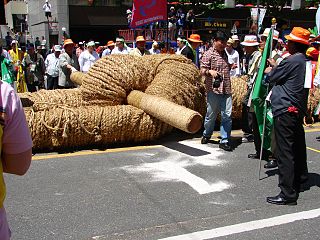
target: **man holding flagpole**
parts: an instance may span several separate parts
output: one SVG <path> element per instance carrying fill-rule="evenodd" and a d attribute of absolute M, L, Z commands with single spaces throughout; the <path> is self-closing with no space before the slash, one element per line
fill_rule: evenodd
<path fill-rule="evenodd" d="M 306 63 L 308 59 L 306 57 L 306 51 L 309 45 L 309 40 L 310 32 L 300 27 L 294 27 L 291 33 L 285 37 L 288 41 L 288 49 L 291 56 L 281 62 L 278 66 L 266 68 L 265 73 L 267 73 L 266 81 L 275 86 L 272 89 L 271 99 L 272 112 L 274 120 L 274 125 L 275 137 L 277 144 L 277 148 L 276 153 L 278 162 L 279 176 L 279 186 L 281 191 L 277 196 L 271 197 L 267 197 L 267 202 L 272 204 L 283 205 L 296 205 L 300 190 L 300 186 L 308 180 L 308 172 L 306 158 L 306 150 L 305 135 L 303 125 L 303 118 L 306 114 L 309 88 L 306 85 Z"/>

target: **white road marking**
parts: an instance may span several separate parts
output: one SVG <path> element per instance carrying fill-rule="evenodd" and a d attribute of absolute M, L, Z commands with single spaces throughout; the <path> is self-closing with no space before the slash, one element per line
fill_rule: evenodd
<path fill-rule="evenodd" d="M 213 229 L 209 230 L 200 231 L 192 233 L 160 239 L 158 240 L 202 240 L 211 239 L 224 236 L 251 231 L 268 227 L 271 227 L 291 223 L 297 221 L 316 218 L 320 216 L 320 209 L 315 209 L 313 210 L 305 211 L 296 213 L 283 215 L 271 218 L 264 219 L 247 222 L 228 226 Z"/>

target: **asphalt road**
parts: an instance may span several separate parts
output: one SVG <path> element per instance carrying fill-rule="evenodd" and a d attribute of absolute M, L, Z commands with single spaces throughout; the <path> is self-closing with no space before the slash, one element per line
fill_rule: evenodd
<path fill-rule="evenodd" d="M 178 132 L 151 145 L 145 146 L 113 148 L 102 151 L 96 150 L 75 152 L 68 154 L 35 154 L 29 173 L 22 177 L 5 175 L 7 190 L 6 207 L 9 221 L 12 231 L 12 239 L 35 240 L 41 239 L 114 240 L 146 240 L 167 239 L 173 240 L 196 239 L 258 239 L 320 239 L 320 143 L 314 139 L 320 132 L 320 124 L 306 131 L 310 189 L 300 194 L 298 206 L 276 206 L 265 203 L 266 197 L 278 194 L 277 179 L 278 173 L 276 169 L 266 171 L 262 167 L 261 176 L 262 180 L 258 179 L 259 160 L 247 159 L 247 153 L 253 153 L 253 143 L 236 144 L 240 131 L 233 132 L 236 148 L 232 153 L 222 151 L 214 142 L 207 145 L 201 145 L 199 136 L 187 139 Z"/>

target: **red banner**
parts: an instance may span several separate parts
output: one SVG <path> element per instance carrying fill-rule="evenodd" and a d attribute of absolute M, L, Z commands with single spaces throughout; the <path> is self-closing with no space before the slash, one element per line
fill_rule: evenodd
<path fill-rule="evenodd" d="M 148 24 L 159 21 L 162 21 L 167 19 L 167 0 L 133 0 L 133 4 L 132 17 L 130 27 L 133 28 L 139 27 Z"/>

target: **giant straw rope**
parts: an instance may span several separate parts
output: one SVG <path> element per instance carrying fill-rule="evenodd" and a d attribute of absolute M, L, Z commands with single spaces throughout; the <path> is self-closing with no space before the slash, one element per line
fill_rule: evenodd
<path fill-rule="evenodd" d="M 82 85 L 77 89 L 59 90 L 44 90 L 34 93 L 20 94 L 24 106 L 34 145 L 34 149 L 47 149 L 77 147 L 87 146 L 92 144 L 104 146 L 108 144 L 126 142 L 137 142 L 153 140 L 171 131 L 173 127 L 138 108 L 127 104 L 127 97 L 134 90 L 138 91 L 137 98 L 143 93 L 144 104 L 137 102 L 137 104 L 145 105 L 153 101 L 157 111 L 171 115 L 163 119 L 177 118 L 173 122 L 173 126 L 191 132 L 197 131 L 201 126 L 202 117 L 199 113 L 204 114 L 205 99 L 204 88 L 197 68 L 187 59 L 181 56 L 171 55 L 163 55 L 139 57 L 124 55 L 112 55 L 99 60 L 92 66 L 87 74 L 76 73 L 72 74 L 74 80 Z M 192 119 L 186 117 L 179 123 L 179 114 L 183 118 L 183 112 L 188 112 Z M 168 110 L 168 106 L 174 111 L 175 107 L 181 112 L 172 116 Z M 167 100 L 169 104 L 161 104 Z M 177 104 L 185 109 L 180 109 Z M 136 98 L 132 95 L 131 99 Z"/>

